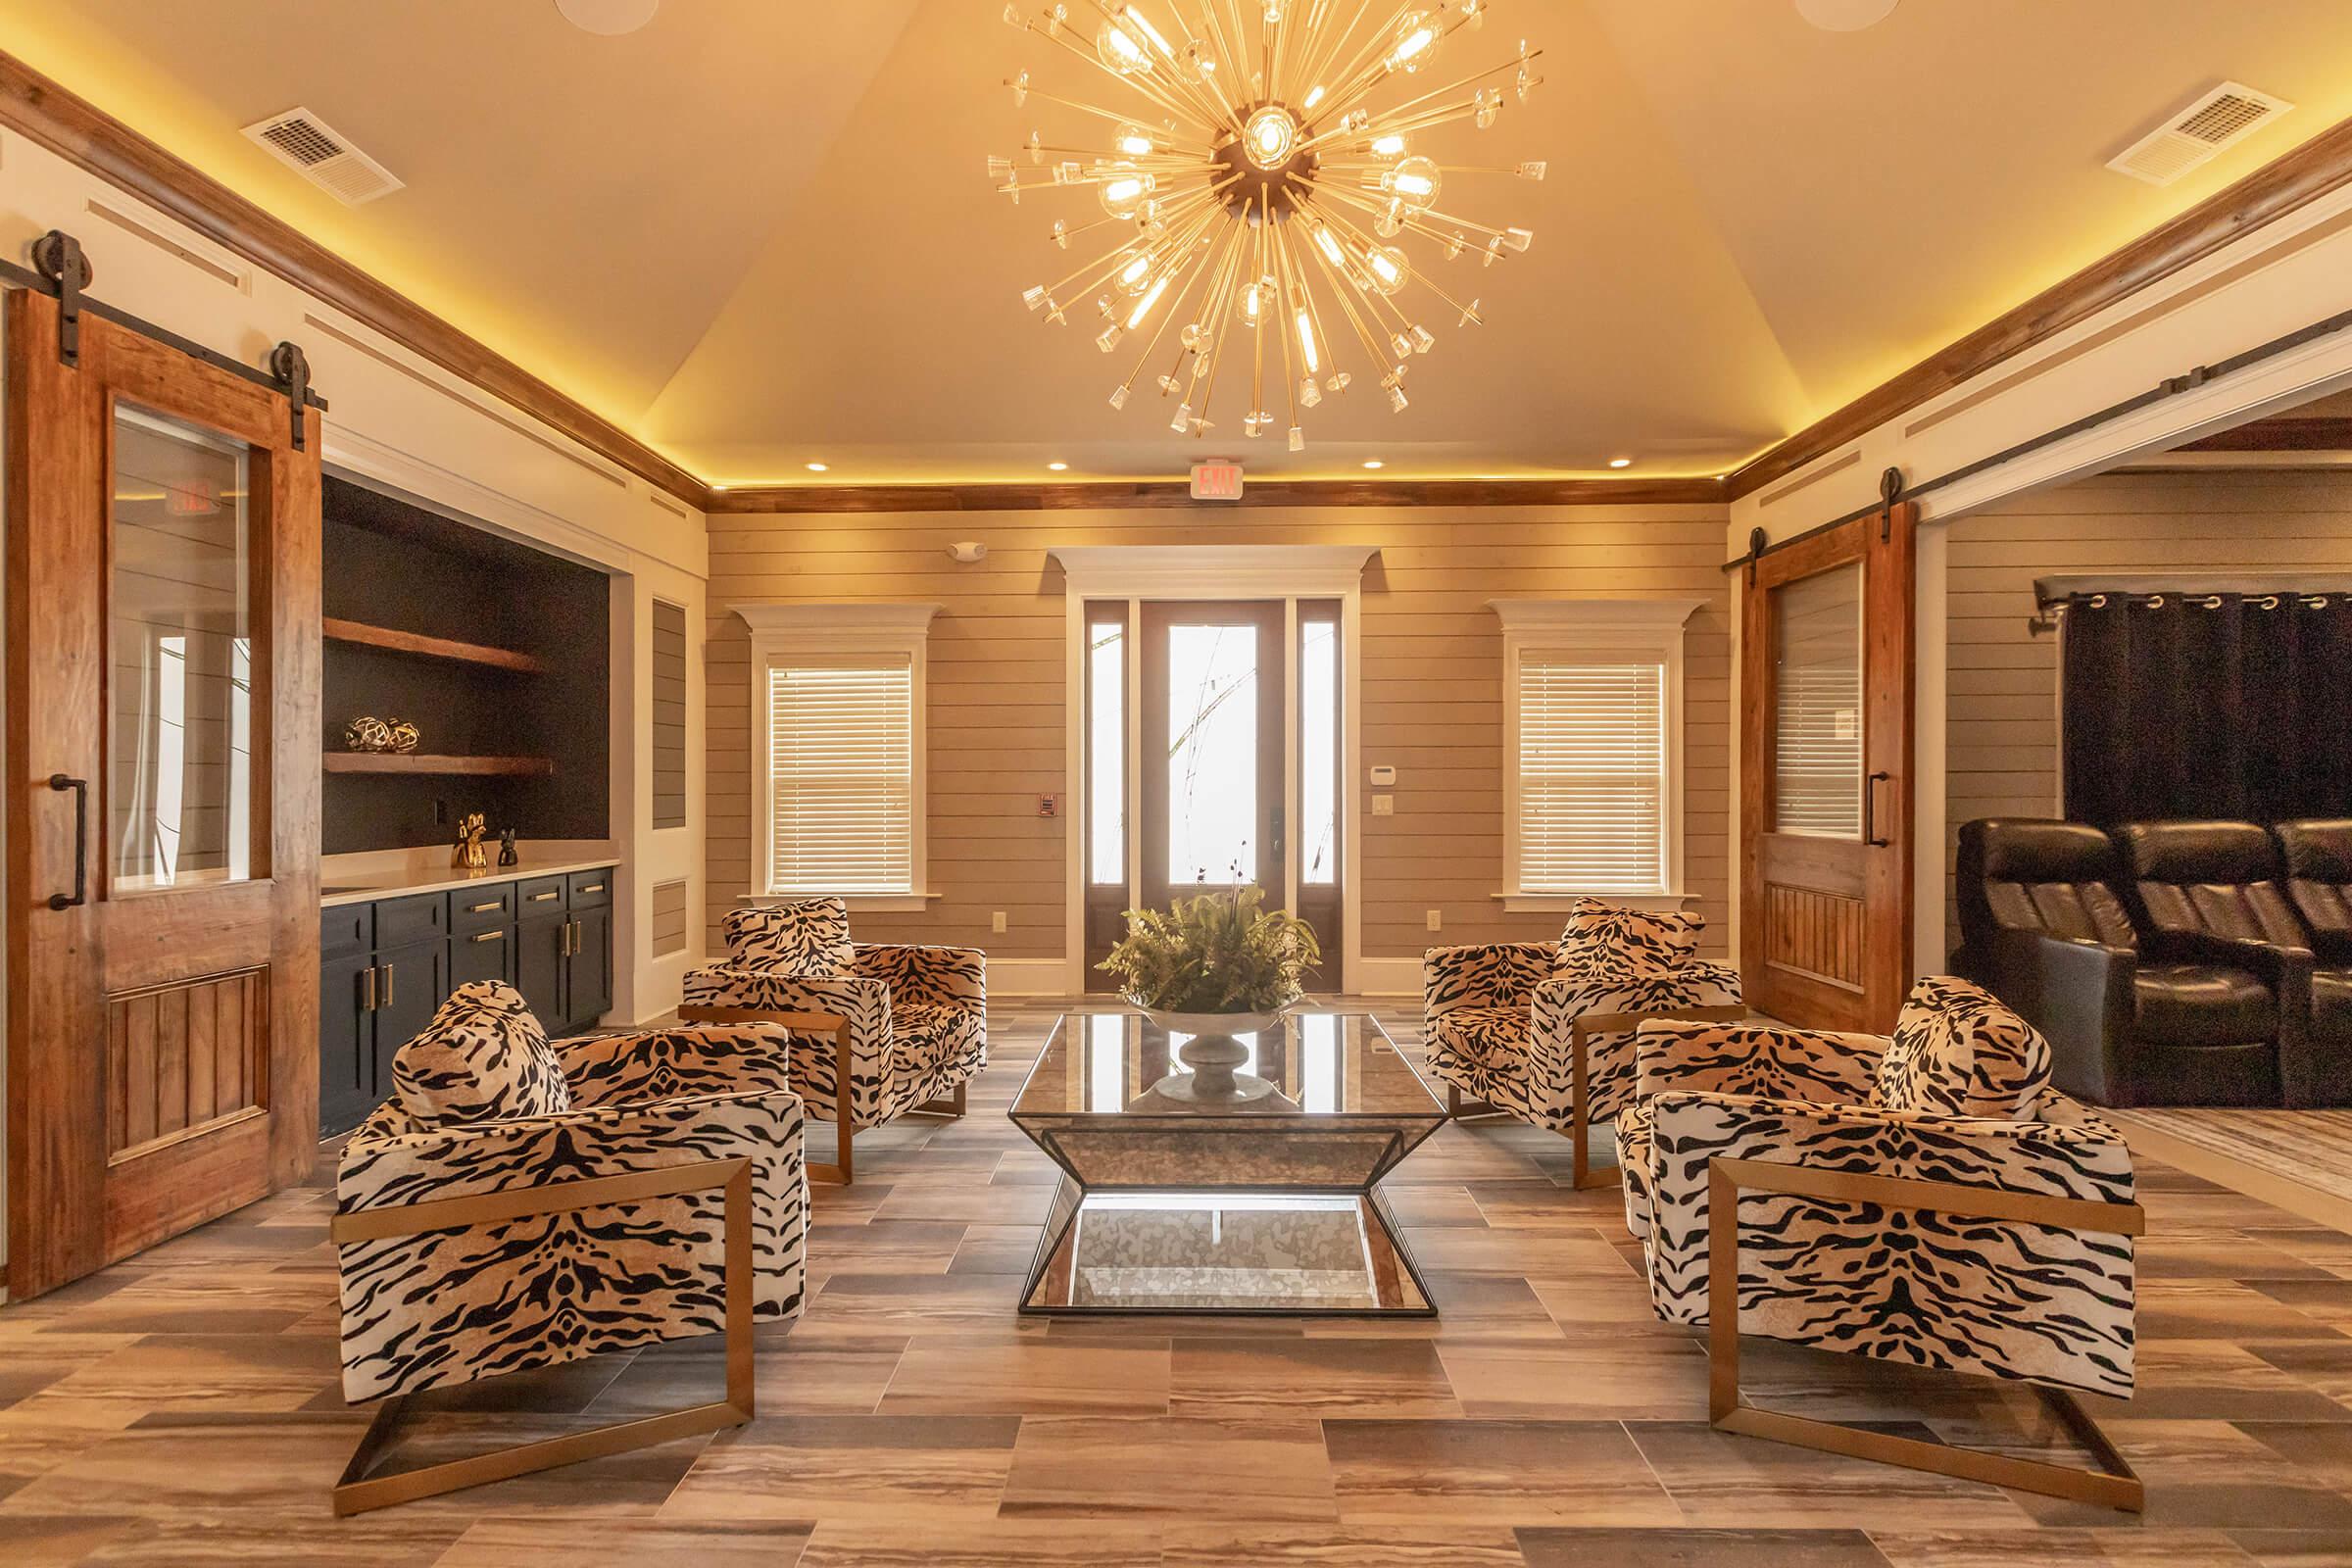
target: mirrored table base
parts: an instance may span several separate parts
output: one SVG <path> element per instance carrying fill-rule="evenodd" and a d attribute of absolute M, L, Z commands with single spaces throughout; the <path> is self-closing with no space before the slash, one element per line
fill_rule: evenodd
<path fill-rule="evenodd" d="M 1086 1189 L 1064 1174 L 1021 1302 L 1022 1313 L 1068 1315 L 1194 1314 L 1434 1316 L 1437 1310 L 1381 1197 L 1374 1191 Z"/>

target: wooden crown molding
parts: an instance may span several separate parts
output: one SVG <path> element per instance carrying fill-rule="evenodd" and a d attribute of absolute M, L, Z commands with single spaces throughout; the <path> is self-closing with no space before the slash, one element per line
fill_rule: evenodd
<path fill-rule="evenodd" d="M 514 364 L 104 112 L 0 50 L 0 122 L 347 315 L 462 379 L 531 416 L 671 496 L 701 507 L 709 491 L 702 481 L 610 420 Z"/>
<path fill-rule="evenodd" d="M 112 117 L 0 50 L 0 122 L 477 388 L 553 428 L 670 496 L 712 514 L 1209 509 L 1236 503 L 1195 503 L 1183 482 L 711 487 L 609 419 L 514 364 Z M 1747 496 L 2262 226 L 2352 182 L 2352 121 L 2348 119 L 1743 464 L 1727 477 L 1262 481 L 1249 485 L 1240 507 L 1391 507 L 1722 504 Z"/>
<path fill-rule="evenodd" d="M 1047 484 L 842 485 L 751 487 L 714 491 L 705 507 L 711 514 L 1113 510 L 1193 510 L 1204 512 L 1235 508 L 1326 507 L 1555 506 L 1605 504 L 1721 504 L 1726 498 L 1723 482 L 1712 477 L 1534 480 L 1250 480 L 1240 502 L 1197 502 L 1185 481 L 1085 482 Z"/>
<path fill-rule="evenodd" d="M 1741 499 L 2015 356 L 2211 255 L 2237 238 L 2352 183 L 2352 120 L 2348 118 L 2167 222 L 2075 273 L 1740 466 L 1726 480 L 1726 500 Z"/>
<path fill-rule="evenodd" d="M 2261 419 L 2215 433 L 2174 450 L 2194 453 L 2309 452 L 2352 452 L 2352 416 L 2278 416 Z"/>

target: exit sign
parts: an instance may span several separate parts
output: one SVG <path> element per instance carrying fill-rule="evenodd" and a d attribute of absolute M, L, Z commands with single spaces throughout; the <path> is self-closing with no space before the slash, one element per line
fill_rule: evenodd
<path fill-rule="evenodd" d="M 1227 461 L 1211 461 L 1194 464 L 1191 470 L 1191 497 L 1198 501 L 1240 501 L 1244 487 L 1244 471 L 1241 463 Z"/>

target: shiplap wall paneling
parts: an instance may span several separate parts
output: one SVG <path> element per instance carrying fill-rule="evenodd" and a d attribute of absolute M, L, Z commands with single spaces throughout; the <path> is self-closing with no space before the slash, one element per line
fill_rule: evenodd
<path fill-rule="evenodd" d="M 753 885 L 747 628 L 726 607 L 755 601 L 939 602 L 929 652 L 930 886 L 941 894 L 925 912 L 858 914 L 859 937 L 961 943 L 1006 958 L 1060 958 L 1064 944 L 1064 822 L 1036 815 L 1037 796 L 1065 791 L 1062 575 L 1047 555 L 1054 545 L 1378 544 L 1362 589 L 1362 762 L 1398 768 L 1393 817 L 1363 817 L 1363 950 L 1368 956 L 1413 956 L 1430 945 L 1555 936 L 1558 915 L 1502 911 L 1501 630 L 1488 601 L 1499 597 L 1702 596 L 1686 638 L 1686 853 L 1690 885 L 1719 952 L 1729 894 L 1730 627 L 1719 507 L 1586 507 L 1513 513 L 1502 509 L 1278 509 L 1231 514 L 1128 512 L 712 515 L 709 637 L 709 918 Z M 946 547 L 965 538 L 990 546 L 984 563 L 957 565 Z M 1348 783 L 1353 809 L 1366 812 L 1369 793 L 1360 777 Z M 1007 932 L 992 934 L 990 913 L 1006 911 Z M 1426 931 L 1427 909 L 1441 910 L 1443 932 Z"/>
<path fill-rule="evenodd" d="M 657 829 L 684 827 L 687 820 L 686 753 L 687 731 L 686 612 L 680 607 L 658 599 L 653 605 L 652 625 L 653 705 L 652 717 L 652 825 Z"/>

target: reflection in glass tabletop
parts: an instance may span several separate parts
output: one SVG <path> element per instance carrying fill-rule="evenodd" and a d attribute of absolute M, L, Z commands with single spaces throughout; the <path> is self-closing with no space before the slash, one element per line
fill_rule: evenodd
<path fill-rule="evenodd" d="M 1238 1073 L 1265 1080 L 1272 1091 L 1243 1102 L 1205 1102 L 1182 1093 L 1187 1040 L 1135 1013 L 1072 1014 L 1054 1030 L 1010 1112 L 1013 1119 L 1064 1171 L 1020 1307 L 1025 1313 L 1244 1312 L 1430 1315 L 1435 1310 L 1375 1184 L 1445 1122 L 1442 1103 L 1372 1018 L 1306 1011 L 1241 1043 L 1249 1053 Z"/>

